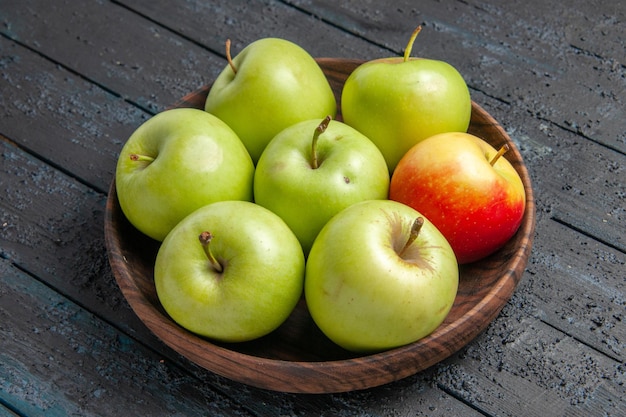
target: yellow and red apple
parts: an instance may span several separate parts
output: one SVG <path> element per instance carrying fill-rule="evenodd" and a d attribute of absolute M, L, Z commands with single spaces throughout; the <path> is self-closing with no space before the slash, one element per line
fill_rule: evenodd
<path fill-rule="evenodd" d="M 497 150 L 485 141 L 471 134 L 458 132 L 450 132 L 432 136 L 412 147 L 398 163 L 391 180 L 389 198 L 407 204 L 421 213 L 437 227 L 450 243 L 460 264 L 472 262 L 483 258 L 499 249 L 514 235 L 521 223 L 525 208 L 525 188 L 515 168 L 501 155 L 506 151 L 506 147 Z"/>

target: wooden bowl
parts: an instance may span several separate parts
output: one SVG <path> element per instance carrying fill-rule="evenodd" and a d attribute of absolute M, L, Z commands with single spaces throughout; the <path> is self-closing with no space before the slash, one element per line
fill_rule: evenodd
<path fill-rule="evenodd" d="M 473 264 L 462 266 L 459 288 L 455 303 L 444 323 L 430 335 L 414 343 L 380 353 L 365 355 L 354 354 L 340 348 L 327 339 L 313 322 L 303 300 L 286 322 L 271 334 L 251 342 L 235 344 L 217 343 L 197 336 L 183 329 L 170 319 L 160 304 L 156 294 L 153 279 L 153 267 L 159 243 L 141 234 L 126 219 L 119 206 L 114 181 L 111 185 L 106 206 L 105 235 L 110 264 L 119 287 L 134 311 L 152 332 L 173 349 L 197 364 L 213 372 L 239 382 L 270 390 L 299 393 L 326 393 L 359 390 L 381 385 L 412 375 L 433 365 L 455 353 L 482 332 L 499 313 L 512 294 L 522 276 L 531 251 L 535 222 L 535 204 L 529 175 L 517 148 L 499 124 L 477 104 L 473 103 L 470 132 L 486 140 L 497 148 L 508 142 L 510 149 L 505 155 L 519 173 L 526 188 L 527 205 L 522 224 L 515 236 L 494 255 Z M 346 78 L 363 61 L 355 60 L 320 58 L 318 62 L 329 79 L 339 104 L 342 86 Z M 186 96 L 173 106 L 203 108 L 210 85 Z"/>

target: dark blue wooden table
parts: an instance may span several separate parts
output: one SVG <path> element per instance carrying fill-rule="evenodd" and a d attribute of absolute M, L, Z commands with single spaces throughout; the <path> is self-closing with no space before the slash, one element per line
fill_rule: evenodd
<path fill-rule="evenodd" d="M 370 416 L 626 416 L 626 136 L 626 4 L 618 1 L 552 1 L 500 2 L 495 0 L 362 2 L 358 1 L 286 1 L 0 0 L 0 416 L 213 416 Z M 384 386 L 344 394 L 300 395 L 265 391 L 228 380 L 203 369 L 172 351 L 151 334 L 129 307 L 115 281 L 108 262 L 103 233 L 105 202 L 120 148 L 135 128 L 185 95 L 211 82 L 225 65 L 224 40 L 231 37 L 234 51 L 261 37 L 282 37 L 300 44 L 314 56 L 369 59 L 401 54 L 411 30 L 418 24 L 424 25 L 413 54 L 448 61 L 464 75 L 474 99 L 502 124 L 520 150 L 532 177 L 538 210 L 534 248 L 520 285 L 495 321 L 482 334 L 450 358 L 418 374 Z"/>

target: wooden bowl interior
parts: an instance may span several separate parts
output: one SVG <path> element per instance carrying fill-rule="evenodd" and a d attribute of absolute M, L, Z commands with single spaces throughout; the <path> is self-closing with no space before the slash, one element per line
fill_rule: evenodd
<path fill-rule="evenodd" d="M 270 335 L 250 342 L 235 344 L 217 343 L 197 336 L 185 330 L 172 321 L 159 303 L 153 281 L 153 267 L 159 243 L 138 232 L 126 219 L 119 206 L 114 180 L 111 185 L 106 208 L 105 235 L 110 264 L 119 287 L 133 309 L 150 330 L 172 348 L 200 366 L 236 381 L 267 389 L 286 392 L 309 393 L 345 392 L 373 387 L 401 379 L 425 369 L 455 353 L 482 332 L 499 313 L 518 284 L 521 278 L 531 250 L 535 221 L 535 205 L 530 178 L 517 148 L 499 124 L 477 104 L 473 102 L 470 132 L 484 139 L 497 148 L 507 142 L 511 148 L 505 155 L 519 173 L 526 188 L 527 207 L 522 224 L 515 236 L 495 254 L 476 263 L 462 266 L 458 294 L 453 307 L 445 321 L 434 333 L 410 345 L 371 355 L 359 355 L 343 350 L 326 338 L 313 322 L 303 299 L 286 322 Z M 318 62 L 328 77 L 340 107 L 341 90 L 346 77 L 363 61 L 355 60 L 320 58 Z M 203 108 L 210 85 L 186 96 L 172 107 Z"/>

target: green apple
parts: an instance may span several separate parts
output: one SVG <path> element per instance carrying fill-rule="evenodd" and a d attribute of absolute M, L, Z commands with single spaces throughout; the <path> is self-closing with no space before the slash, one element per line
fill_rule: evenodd
<path fill-rule="evenodd" d="M 454 250 L 458 260 L 462 264 L 476 261 L 494 252 L 506 243 L 515 233 L 521 224 L 525 209 L 525 190 L 521 178 L 513 166 L 501 155 L 508 150 L 506 146 L 497 150 L 480 138 L 467 133 L 452 132 L 433 136 L 421 142 L 410 149 L 397 165 L 391 181 L 389 198 L 411 206 L 431 220 L 448 240 Z"/>
<path fill-rule="evenodd" d="M 224 68 L 211 87 L 205 103 L 205 110 L 225 121 L 238 135 L 245 145 L 255 163 L 270 140 L 283 129 L 300 121 L 317 118 L 322 118 L 329 114 L 334 117 L 336 110 L 336 100 L 329 83 L 316 61 L 301 47 L 287 40 L 275 38 L 264 38 L 249 44 Z M 230 57 L 228 46 L 226 55 Z"/>
<path fill-rule="evenodd" d="M 268 144 L 257 164 L 254 180 L 254 190 L 255 202 L 269 209 L 280 216 L 290 227 L 298 238 L 306 255 L 318 233 L 330 218 L 348 206 L 364 200 L 388 198 L 389 174 L 384 158 L 376 146 L 366 137 L 351 127 L 328 117 L 322 121 L 317 119 L 300 122 L 283 130 Z"/>
<path fill-rule="evenodd" d="M 163 307 L 173 320 L 191 332 L 219 341 L 230 342 L 248 341 L 270 333 L 286 320 L 302 295 L 305 262 L 303 253 L 298 241 L 288 227 L 278 216 L 266 209 L 250 202 L 238 201 L 225 201 L 207 205 L 195 211 L 180 222 L 163 241 L 156 258 L 154 276 L 157 295 Z"/>
<path fill-rule="evenodd" d="M 174 226 L 187 215 L 198 208 L 210 203 L 223 200 L 252 200 L 254 165 L 246 149 L 235 133 L 222 121 L 210 114 L 198 109 L 182 108 L 164 111 L 147 120 L 130 136 L 120 152 L 116 169 L 116 188 L 121 209 L 129 221 L 140 231 L 152 238 L 161 241 Z"/>
<path fill-rule="evenodd" d="M 347 79 L 342 90 L 342 112 L 344 122 L 354 127 L 372 140 L 381 150 L 392 173 L 399 159 L 415 144 L 428 137 L 440 133 L 455 131 L 465 132 L 469 126 L 471 113 L 471 102 L 469 90 L 461 74 L 451 65 L 443 61 L 421 58 L 409 58 L 414 40 L 420 28 L 413 33 L 403 57 L 394 57 L 372 60 L 361 65 L 354 70 Z"/>
<path fill-rule="evenodd" d="M 419 340 L 434 331 L 443 321 L 453 305 L 458 288 L 459 270 L 455 256 L 449 244 L 436 227 L 415 210 L 403 204 L 388 200 L 369 200 L 351 206 L 333 217 L 321 231 L 314 243 L 307 261 L 305 279 L 305 297 L 311 316 L 320 329 L 333 341 L 346 349 L 357 352 L 374 352 L 396 347 Z"/>

